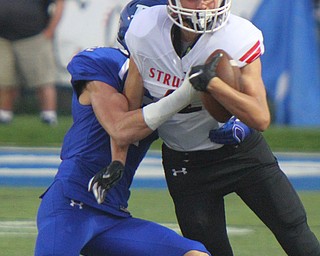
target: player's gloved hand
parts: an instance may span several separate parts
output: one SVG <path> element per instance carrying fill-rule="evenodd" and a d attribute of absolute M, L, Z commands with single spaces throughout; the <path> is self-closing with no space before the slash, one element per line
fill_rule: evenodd
<path fill-rule="evenodd" d="M 234 116 L 233 116 L 221 127 L 217 129 L 211 130 L 209 133 L 209 137 L 211 141 L 219 144 L 232 145 L 238 144 L 242 142 L 248 136 L 253 132 L 253 129 L 249 127 Z"/>
<path fill-rule="evenodd" d="M 88 186 L 88 191 L 90 192 L 92 191 L 98 203 L 99 204 L 103 203 L 105 199 L 107 193 L 121 178 L 123 174 L 125 168 L 123 164 L 121 162 L 117 161 L 113 161 L 109 166 L 104 168 L 98 172 L 95 176 L 90 179 Z"/>
<path fill-rule="evenodd" d="M 190 72 L 189 75 L 189 80 L 195 90 L 202 91 L 207 91 L 207 86 L 210 80 L 218 75 L 216 73 L 216 68 L 220 60 L 223 55 L 222 53 L 217 53 L 216 55 L 212 57 L 211 61 L 203 65 L 199 65 L 192 67 Z"/>

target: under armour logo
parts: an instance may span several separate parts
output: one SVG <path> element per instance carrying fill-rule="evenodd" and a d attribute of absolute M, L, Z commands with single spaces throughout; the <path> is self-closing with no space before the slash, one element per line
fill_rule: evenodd
<path fill-rule="evenodd" d="M 83 209 L 83 203 L 82 202 L 78 202 L 73 200 L 71 200 L 70 206 L 74 207 L 75 206 L 79 206 L 79 209 Z"/>
<path fill-rule="evenodd" d="M 130 213 L 128 209 L 126 207 L 122 206 L 120 206 L 120 210 L 127 213 Z"/>
<path fill-rule="evenodd" d="M 186 168 L 182 168 L 181 170 L 172 169 L 173 176 L 176 176 L 180 173 L 184 174 L 183 175 L 187 174 Z"/>

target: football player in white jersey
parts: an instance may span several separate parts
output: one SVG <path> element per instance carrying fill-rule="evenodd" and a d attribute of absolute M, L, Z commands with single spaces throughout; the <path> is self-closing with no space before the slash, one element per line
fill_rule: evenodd
<path fill-rule="evenodd" d="M 203 85 L 201 90 L 207 90 L 230 112 L 252 128 L 252 132 L 244 141 L 237 145 L 226 145 L 212 142 L 208 135 L 210 130 L 216 130 L 219 126 L 218 121 L 211 117 L 197 97 L 191 97 L 187 107 L 162 124 L 157 130 L 164 142 L 162 147 L 163 163 L 167 184 L 174 203 L 179 224 L 184 236 L 203 242 L 212 254 L 228 256 L 233 255 L 227 234 L 224 201 L 224 195 L 234 192 L 249 206 L 274 234 L 286 253 L 293 256 L 320 255 L 320 246 L 317 238 L 311 231 L 306 220 L 306 213 L 300 199 L 284 173 L 280 169 L 277 161 L 260 132 L 265 130 L 270 125 L 270 116 L 264 84 L 261 75 L 260 57 L 264 52 L 263 37 L 261 31 L 248 21 L 230 13 L 231 0 L 169 0 L 167 6 L 156 6 L 139 13 L 131 23 L 125 38 L 126 44 L 131 55 L 129 72 L 125 90 L 131 109 L 140 108 L 144 92 L 155 101 L 165 97 L 182 85 L 188 83 L 188 74 L 194 87 L 200 89 L 196 82 L 204 77 L 194 71 L 203 65 L 211 53 L 218 49 L 223 49 L 236 61 L 241 69 L 241 77 L 242 93 L 233 89 L 216 76 L 214 70 L 206 74 L 208 84 Z M 151 108 L 143 110 L 146 122 L 151 129 L 156 129 L 159 120 L 149 119 Z M 156 110 L 160 120 L 166 111 L 165 107 Z"/>

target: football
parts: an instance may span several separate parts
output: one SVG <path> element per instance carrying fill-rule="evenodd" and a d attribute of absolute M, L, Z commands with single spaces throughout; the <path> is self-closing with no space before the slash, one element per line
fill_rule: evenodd
<path fill-rule="evenodd" d="M 217 65 L 216 70 L 217 75 L 219 78 L 230 86 L 239 91 L 241 91 L 240 80 L 241 71 L 234 60 L 230 56 L 230 55 L 223 50 L 219 49 L 215 51 L 207 58 L 206 63 L 208 63 L 217 53 L 222 53 L 222 57 Z M 203 104 L 206 109 L 214 119 L 222 123 L 226 121 L 233 115 L 225 109 L 210 93 L 206 92 L 202 92 L 200 96 Z"/>

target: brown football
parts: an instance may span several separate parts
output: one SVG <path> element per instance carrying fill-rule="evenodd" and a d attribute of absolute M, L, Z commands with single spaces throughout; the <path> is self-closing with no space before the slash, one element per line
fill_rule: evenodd
<path fill-rule="evenodd" d="M 218 52 L 223 54 L 216 68 L 217 76 L 226 83 L 230 86 L 239 91 L 241 91 L 240 81 L 240 77 L 241 73 L 240 68 L 236 64 L 234 60 L 230 56 L 230 55 L 223 50 L 219 49 L 215 51 L 207 58 L 206 63 L 208 63 Z M 225 122 L 233 115 L 223 107 L 212 95 L 207 92 L 203 92 L 201 95 L 201 99 L 204 106 L 207 110 L 217 121 L 221 122 Z"/>

